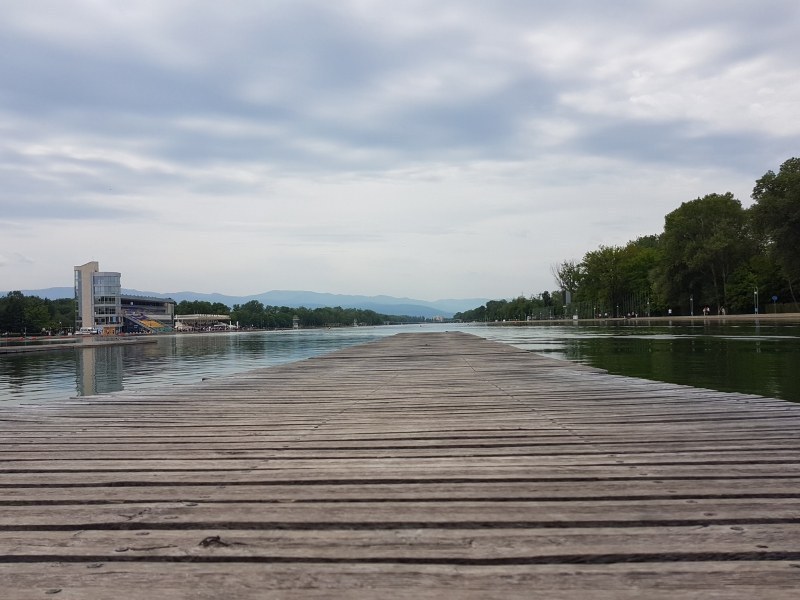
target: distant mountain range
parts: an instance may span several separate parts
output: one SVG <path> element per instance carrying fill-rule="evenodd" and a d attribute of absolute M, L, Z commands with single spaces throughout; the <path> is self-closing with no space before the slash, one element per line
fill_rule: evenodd
<path fill-rule="evenodd" d="M 215 293 L 210 294 L 186 291 L 182 292 L 163 293 L 122 288 L 125 294 L 166 298 L 172 298 L 177 302 L 198 300 L 224 304 L 232 308 L 234 304 L 243 304 L 255 299 L 265 305 L 309 308 L 330 307 L 355 308 L 374 311 L 381 314 L 416 316 L 430 318 L 440 316 L 446 318 L 452 317 L 454 313 L 472 309 L 485 304 L 488 300 L 481 298 L 459 299 L 448 299 L 429 301 L 380 295 L 376 296 L 346 295 L 305 291 L 275 290 L 259 294 L 246 296 L 233 296 Z M 70 298 L 75 294 L 72 287 L 54 287 L 37 290 L 21 290 L 24 295 L 51 299 Z M 4 295 L 8 292 L 0 292 Z"/>

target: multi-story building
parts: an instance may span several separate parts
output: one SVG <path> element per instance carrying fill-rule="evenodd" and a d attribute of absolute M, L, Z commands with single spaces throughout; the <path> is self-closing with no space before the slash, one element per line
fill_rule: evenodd
<path fill-rule="evenodd" d="M 175 301 L 171 299 L 123 294 L 121 288 L 121 275 L 117 272 L 100 272 L 98 262 L 94 261 L 74 267 L 76 307 L 76 333 L 83 328 L 96 330 L 100 333 L 113 335 L 122 331 L 129 333 L 159 333 L 173 330 L 175 307 Z"/>
<path fill-rule="evenodd" d="M 98 262 L 93 261 L 83 265 L 74 267 L 76 307 L 76 332 L 83 328 L 95 328 L 104 333 L 114 333 L 122 327 L 123 321 L 121 306 L 121 274 L 117 272 L 100 272 Z"/>

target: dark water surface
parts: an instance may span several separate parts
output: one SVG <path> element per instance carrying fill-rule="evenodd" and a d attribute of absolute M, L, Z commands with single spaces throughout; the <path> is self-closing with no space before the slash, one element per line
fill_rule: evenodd
<path fill-rule="evenodd" d="M 93 347 L 37 353 L 0 355 L 0 404 L 20 404 L 54 399 L 199 382 L 205 378 L 222 376 L 304 359 L 410 329 L 391 327 L 366 327 L 323 330 L 192 334 L 155 336 L 156 343 Z"/>
<path fill-rule="evenodd" d="M 487 332 L 480 335 L 535 352 L 604 369 L 611 373 L 726 391 L 752 393 L 800 402 L 800 324 L 785 322 L 737 323 L 712 321 L 669 325 L 666 321 L 634 324 L 607 325 L 497 326 L 482 327 Z"/>
<path fill-rule="evenodd" d="M 158 337 L 154 344 L 89 348 L 18 355 L 0 355 L 0 404 L 9 405 L 46 402 L 51 399 L 183 384 L 298 360 L 401 332 L 461 330 L 546 355 L 602 368 L 614 373 L 722 390 L 755 393 L 800 402 L 800 323 L 739 324 L 639 325 L 537 325 L 533 326 L 441 325 L 349 328 L 340 329 L 167 336 Z"/>

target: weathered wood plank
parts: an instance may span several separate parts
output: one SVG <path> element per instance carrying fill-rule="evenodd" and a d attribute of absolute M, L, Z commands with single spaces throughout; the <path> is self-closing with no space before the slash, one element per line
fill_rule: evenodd
<path fill-rule="evenodd" d="M 595 451 L 589 448 L 557 453 L 533 451 L 529 448 L 505 449 L 403 449 L 382 448 L 366 450 L 343 450 L 259 451 L 255 452 L 235 451 L 199 452 L 196 457 L 188 453 L 174 452 L 172 457 L 163 452 L 143 452 L 132 455 L 128 452 L 115 457 L 104 451 L 99 457 L 96 453 L 74 452 L 67 459 L 62 452 L 44 456 L 29 453 L 11 453 L 6 460 L 0 460 L 0 472 L 36 471 L 41 469 L 76 470 L 104 470 L 109 469 L 172 470 L 184 468 L 200 468 L 211 469 L 223 466 L 232 469 L 260 468 L 266 463 L 275 468 L 305 468 L 316 462 L 323 462 L 335 469 L 352 463 L 374 465 L 379 462 L 386 468 L 405 467 L 407 463 L 426 464 L 434 467 L 471 458 L 483 457 L 487 466 L 507 466 L 511 460 L 517 465 L 556 466 L 580 464 L 590 466 L 612 466 L 616 464 L 647 466 L 674 464 L 678 461 L 683 465 L 732 464 L 787 464 L 798 467 L 795 457 L 787 456 L 786 449 L 730 452 L 632 453 Z"/>
<path fill-rule="evenodd" d="M 468 482 L 438 481 L 399 481 L 392 483 L 333 481 L 315 483 L 311 480 L 304 483 L 273 481 L 270 485 L 227 480 L 222 483 L 218 480 L 201 486 L 197 480 L 187 482 L 169 481 L 160 486 L 154 481 L 132 486 L 98 484 L 78 487 L 50 482 L 50 487 L 32 486 L 28 487 L 0 486 L 0 506 L 25 503 L 30 505 L 66 502 L 76 503 L 193 501 L 198 502 L 241 502 L 353 500 L 447 500 L 455 502 L 465 499 L 568 501 L 578 499 L 597 501 L 613 499 L 644 500 L 676 498 L 685 500 L 703 498 L 800 498 L 800 475 L 794 478 L 722 479 L 707 482 L 701 487 L 696 479 L 653 479 L 587 480 L 578 478 L 572 481 L 534 481 L 472 480 Z M 76 483 L 86 484 L 83 479 L 76 479 Z"/>
<path fill-rule="evenodd" d="M 253 563 L 221 562 L 68 562 L 63 560 L 46 563 L 0 565 L 0 580 L 9 598 L 57 597 L 78 600 L 93 598 L 142 598 L 147 591 L 157 590 L 159 600 L 217 600 L 221 597 L 254 600 L 273 597 L 291 600 L 345 598 L 356 600 L 386 598 L 437 600 L 442 598 L 477 599 L 544 598 L 551 600 L 571 600 L 588 597 L 599 600 L 705 600 L 712 598 L 731 600 L 750 600 L 758 598 L 794 600 L 800 579 L 798 563 L 790 560 L 765 562 L 753 560 L 676 562 L 671 561 L 592 565 L 564 564 L 489 565 L 412 563 L 291 562 L 261 561 Z"/>
<path fill-rule="evenodd" d="M 790 598 L 800 583 L 800 407 L 779 400 L 617 377 L 460 333 L 400 335 L 294 364 L 158 390 L 77 399 L 0 411 L 0 586 L 12 599 L 57 594 L 60 598 L 153 597 L 170 598 L 265 597 L 529 597 L 532 589 L 548 598 Z"/>
<path fill-rule="evenodd" d="M 800 523 L 800 498 L 763 498 L 755 500 L 724 499 L 571 501 L 567 502 L 530 501 L 482 502 L 468 501 L 396 502 L 298 502 L 209 504 L 186 501 L 152 503 L 4 506 L 0 518 L 0 531 L 6 530 L 65 527 L 73 531 L 96 528 L 207 528 L 211 527 L 256 528 L 380 528 L 469 527 L 469 522 L 485 528 L 509 526 L 534 527 L 593 526 L 600 527 L 645 525 L 649 522 L 667 524 L 693 524 L 765 522 L 771 520 Z"/>
<path fill-rule="evenodd" d="M 54 468 L 35 471 L 0 472 L 0 487 L 17 486 L 29 484 L 34 486 L 91 484 L 160 483 L 173 484 L 191 482 L 202 482 L 206 484 L 240 483 L 270 483 L 316 481 L 355 481 L 367 483 L 373 480 L 398 482 L 464 480 L 489 482 L 514 480 L 537 482 L 569 479 L 584 482 L 588 485 L 597 480 L 694 479 L 705 490 L 717 479 L 732 477 L 752 481 L 764 478 L 787 477 L 797 480 L 800 475 L 800 465 L 763 463 L 734 465 L 652 465 L 646 466 L 618 464 L 614 465 L 574 465 L 548 466 L 535 463 L 509 464 L 510 461 L 497 461 L 490 466 L 483 457 L 480 466 L 471 467 L 458 460 L 437 464 L 390 464 L 388 470 L 386 461 L 376 461 L 371 464 L 351 462 L 345 463 L 334 469 L 332 464 L 320 460 L 304 465 L 293 464 L 291 468 L 271 467 L 269 462 L 259 467 L 243 470 L 221 468 L 218 464 L 209 469 L 181 469 L 153 471 L 121 467 L 115 470 L 79 469 L 69 472 Z"/>
<path fill-rule="evenodd" d="M 0 540 L 0 556 L 12 555 L 56 559 L 60 557 L 105 558 L 111 560 L 124 557 L 239 557 L 321 559 L 347 558 L 352 560 L 429 558 L 456 561 L 463 559 L 513 559 L 584 556 L 589 560 L 615 553 L 633 556 L 653 553 L 653 538 L 658 537 L 658 551 L 664 555 L 682 555 L 701 545 L 705 552 L 722 554 L 749 551 L 796 553 L 800 523 L 776 525 L 749 524 L 745 526 L 673 527 L 596 528 L 544 529 L 410 529 L 353 531 L 331 530 L 238 530 L 224 529 L 158 530 L 5 532 Z"/>

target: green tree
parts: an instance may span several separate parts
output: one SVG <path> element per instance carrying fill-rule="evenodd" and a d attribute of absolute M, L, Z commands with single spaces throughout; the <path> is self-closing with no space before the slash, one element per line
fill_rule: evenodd
<path fill-rule="evenodd" d="M 45 300 L 50 314 L 51 322 L 51 327 L 54 331 L 63 330 L 72 327 L 75 321 L 76 303 L 74 298 L 62 298 L 53 300 Z"/>
<path fill-rule="evenodd" d="M 687 306 L 690 294 L 697 305 L 715 303 L 718 309 L 728 305 L 727 286 L 734 272 L 757 252 L 749 232 L 746 215 L 739 201 L 731 193 L 721 194 L 712 194 L 684 203 L 666 216 L 662 240 L 663 264 L 661 273 L 663 286 L 668 302 Z"/>
<path fill-rule="evenodd" d="M 659 311 L 664 304 L 657 293 L 654 284 L 659 266 L 662 262 L 662 254 L 659 236 L 645 236 L 628 243 L 624 249 L 621 266 L 624 290 L 627 295 L 625 302 L 627 311 L 639 314 L 651 313 L 651 310 Z"/>
<path fill-rule="evenodd" d="M 507 306 L 506 319 L 508 320 L 521 321 L 525 321 L 530 313 L 530 303 L 524 296 L 520 296 L 510 301 Z"/>
<path fill-rule="evenodd" d="M 35 296 L 24 298 L 24 326 L 28 333 L 39 334 L 46 330 L 50 330 L 52 324 L 49 311 L 44 300 Z"/>
<path fill-rule="evenodd" d="M 588 252 L 583 258 L 583 274 L 580 298 L 583 302 L 592 303 L 596 312 L 607 313 L 618 317 L 625 291 L 623 268 L 624 248 L 616 246 L 600 246 L 598 250 Z"/>
<path fill-rule="evenodd" d="M 195 300 L 193 301 L 183 300 L 176 305 L 176 315 L 195 314 L 228 314 L 232 311 L 229 307 L 221 303 L 212 303 L 208 301 Z"/>
<path fill-rule="evenodd" d="M 505 317 L 507 301 L 505 300 L 493 300 L 486 303 L 487 320 L 492 321 L 503 320 Z"/>
<path fill-rule="evenodd" d="M 234 305 L 233 310 L 230 312 L 231 320 L 238 323 L 241 327 L 263 327 L 266 323 L 266 319 L 265 308 L 263 304 L 257 300 L 252 300 L 242 305 Z"/>
<path fill-rule="evenodd" d="M 559 264 L 551 266 L 551 272 L 559 288 L 573 295 L 577 292 L 584 274 L 584 264 L 571 260 L 566 260 Z"/>
<path fill-rule="evenodd" d="M 70 327 L 74 321 L 75 309 L 75 302 L 72 298 L 55 300 L 43 299 L 37 296 L 24 296 L 20 291 L 12 291 L 0 299 L 0 333 L 17 333 L 40 334 L 44 332 L 56 332 L 61 328 Z"/>
<path fill-rule="evenodd" d="M 738 313 L 753 313 L 755 308 L 755 289 L 759 292 L 759 302 L 762 306 L 766 303 L 771 302 L 770 298 L 774 296 L 778 298 L 780 302 L 788 302 L 791 297 L 791 290 L 780 266 L 772 253 L 760 252 L 752 257 L 734 273 L 728 287 L 728 298 L 731 312 Z"/>
<path fill-rule="evenodd" d="M 774 256 L 788 282 L 794 303 L 798 303 L 794 293 L 794 287 L 800 280 L 800 158 L 790 158 L 782 164 L 777 175 L 770 170 L 756 182 L 752 195 L 755 203 L 750 209 L 756 232 L 765 238 L 767 247 Z"/>
<path fill-rule="evenodd" d="M 22 333 L 25 328 L 25 296 L 19 291 L 10 291 L 2 300 L 2 308 L 0 311 L 0 328 L 3 333 Z"/>

